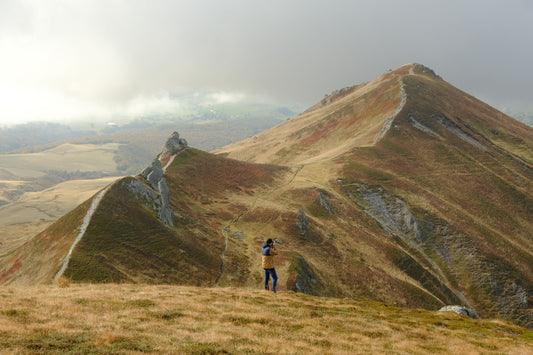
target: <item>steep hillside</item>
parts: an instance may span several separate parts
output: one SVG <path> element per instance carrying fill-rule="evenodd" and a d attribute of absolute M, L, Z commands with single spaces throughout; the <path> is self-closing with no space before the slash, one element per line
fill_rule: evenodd
<path fill-rule="evenodd" d="M 344 89 L 334 93 L 302 114 L 275 127 L 250 138 L 214 151 L 217 154 L 226 154 L 230 157 L 241 160 L 265 163 L 288 164 L 309 163 L 334 158 L 357 147 L 371 145 L 388 119 L 396 114 L 405 102 L 403 89 L 401 84 L 394 72 L 388 72 L 367 84 Z"/>
<path fill-rule="evenodd" d="M 428 68 L 415 63 L 384 74 L 372 82 L 336 92 L 301 115 L 245 141 L 220 149 L 216 155 L 189 148 L 174 133 L 155 162 L 138 176 L 121 179 L 108 190 L 94 214 L 86 232 L 74 249 L 64 276 L 74 281 L 164 283 L 203 285 L 261 287 L 262 277 L 259 250 L 265 238 L 277 238 L 279 254 L 276 258 L 280 289 L 322 296 L 353 297 L 433 310 L 449 304 L 460 304 L 473 309 L 478 316 L 507 318 L 524 326 L 533 327 L 533 194 L 533 129 L 510 118 L 445 82 Z M 15 254 L 1 276 L 1 283 L 48 283 L 53 277 L 27 278 L 32 262 L 24 259 L 25 270 L 14 267 L 42 241 L 50 239 L 42 233 Z M 45 252 L 56 272 L 67 250 Z M 82 220 L 78 217 L 68 230 L 78 228 Z M 65 238 L 73 243 L 74 233 Z"/>

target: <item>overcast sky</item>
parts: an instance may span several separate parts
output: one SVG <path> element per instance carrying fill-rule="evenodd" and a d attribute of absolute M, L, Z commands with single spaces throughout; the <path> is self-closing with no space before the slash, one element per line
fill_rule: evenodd
<path fill-rule="evenodd" d="M 527 0 L 377 0 L 359 1 L 267 0 L 196 0 L 192 1 L 136 0 L 68 0 L 24 1 L 0 0 L 0 124 L 41 120 L 83 119 L 166 112 L 180 108 L 174 93 L 208 90 L 220 91 L 225 100 L 263 97 L 285 103 L 296 103 L 308 107 L 333 90 L 371 80 L 385 71 L 413 62 L 423 63 L 454 85 L 495 106 L 508 106 L 533 110 L 533 1 Z"/>

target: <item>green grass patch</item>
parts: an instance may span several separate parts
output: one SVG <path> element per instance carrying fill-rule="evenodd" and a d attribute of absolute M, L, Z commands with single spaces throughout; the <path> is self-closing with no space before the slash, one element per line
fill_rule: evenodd
<path fill-rule="evenodd" d="M 157 304 L 153 301 L 148 299 L 138 299 L 136 300 L 132 300 L 127 302 L 127 305 L 130 306 L 140 308 L 145 308 L 154 306 Z"/>
<path fill-rule="evenodd" d="M 212 342 L 206 343 L 197 342 L 194 342 L 183 345 L 180 349 L 180 352 L 184 354 L 197 355 L 213 355 L 228 354 L 232 354 L 233 352 L 229 350 L 226 350 L 226 348 L 220 344 Z"/>
<path fill-rule="evenodd" d="M 29 312 L 27 310 L 11 309 L 7 309 L 9 310 L 4 310 L 0 313 L 2 314 L 9 317 L 14 318 L 22 318 L 24 319 L 28 317 L 29 316 Z"/>

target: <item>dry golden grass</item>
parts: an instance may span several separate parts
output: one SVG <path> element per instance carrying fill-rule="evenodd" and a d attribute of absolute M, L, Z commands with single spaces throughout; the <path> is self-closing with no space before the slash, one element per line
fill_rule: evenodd
<path fill-rule="evenodd" d="M 216 154 L 225 154 L 229 157 L 239 160 L 260 163 L 290 165 L 314 163 L 330 159 L 348 152 L 356 147 L 369 146 L 373 141 L 385 122 L 393 113 L 401 102 L 401 92 L 399 79 L 388 72 L 368 83 L 355 87 L 345 95 L 333 95 L 324 99 L 324 104 L 319 103 L 309 110 L 278 125 L 254 136 L 213 151 Z"/>
<path fill-rule="evenodd" d="M 105 177 L 107 178 L 80 180 L 74 180 L 63 182 L 44 190 L 35 192 L 25 192 L 16 202 L 0 207 L 0 226 L 33 222 L 43 219 L 47 221 L 58 219 L 66 213 L 93 196 L 97 192 L 104 187 L 114 182 L 119 177 Z"/>
<path fill-rule="evenodd" d="M 265 353 L 272 354 L 436 354 L 456 353 L 461 354 L 531 354 L 533 350 L 533 332 L 503 322 L 486 320 L 474 320 L 451 313 L 441 313 L 398 308 L 375 303 L 368 303 L 330 298 L 321 298 L 286 292 L 275 294 L 257 290 L 226 288 L 202 288 L 174 286 L 72 284 L 66 288 L 52 286 L 0 288 L 0 349 L 9 353 L 125 353 L 214 354 L 218 353 L 247 354 Z"/>
<path fill-rule="evenodd" d="M 22 223 L 6 225 L 0 225 L 0 241 L 3 245 L 0 245 L 0 259 L 17 249 L 34 236 L 51 225 L 54 221 L 38 221 L 34 222 Z M 1 209 L 0 213 L 3 213 Z"/>
<path fill-rule="evenodd" d="M 48 150 L 36 153 L 10 154 L 0 154 L 0 165 L 9 172 L 17 176 L 26 178 L 31 177 L 37 177 L 43 175 L 43 171 L 51 170 L 88 171 L 116 171 L 116 163 L 113 159 L 116 151 L 120 145 L 119 143 L 109 143 L 101 145 L 87 144 L 74 144 L 66 143 Z"/>

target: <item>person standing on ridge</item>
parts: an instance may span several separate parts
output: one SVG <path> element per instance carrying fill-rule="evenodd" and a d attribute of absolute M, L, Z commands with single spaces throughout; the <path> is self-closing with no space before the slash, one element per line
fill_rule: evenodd
<path fill-rule="evenodd" d="M 269 290 L 269 280 L 271 275 L 273 280 L 272 285 L 272 292 L 276 293 L 276 286 L 278 278 L 274 266 L 273 260 L 273 256 L 278 254 L 274 251 L 275 247 L 275 242 L 270 238 L 263 244 L 262 249 L 262 264 L 264 271 L 265 276 L 264 283 L 265 290 Z"/>

